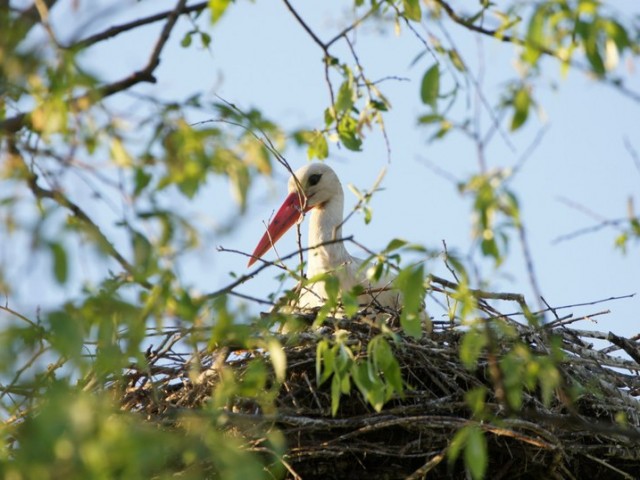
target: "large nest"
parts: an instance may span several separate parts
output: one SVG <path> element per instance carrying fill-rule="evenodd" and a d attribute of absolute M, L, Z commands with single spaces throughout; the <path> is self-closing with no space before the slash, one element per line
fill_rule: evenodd
<path fill-rule="evenodd" d="M 289 366 L 275 402 L 276 409 L 266 413 L 257 399 L 235 398 L 227 408 L 229 432 L 248 431 L 279 429 L 288 441 L 283 461 L 291 478 L 361 478 L 367 473 L 379 478 L 466 478 L 464 461 L 449 462 L 447 455 L 455 435 L 463 426 L 474 424 L 483 431 L 488 444 L 488 478 L 637 478 L 640 469 L 640 349 L 637 337 L 626 339 L 610 333 L 575 329 L 577 319 L 567 316 L 533 328 L 521 317 L 502 315 L 482 299 L 477 302 L 487 328 L 494 322 L 505 322 L 517 333 L 507 338 L 496 335 L 480 356 L 476 368 L 465 368 L 460 359 L 461 342 L 468 328 L 448 322 L 434 322 L 434 333 L 419 340 L 398 334 L 393 348 L 407 386 L 402 397 L 396 395 L 377 413 L 353 386 L 351 395 L 342 397 L 337 415 L 331 416 L 331 382 L 316 386 L 316 351 L 319 340 L 333 337 L 337 329 L 347 332 L 351 348 L 365 356 L 368 342 L 381 330 L 369 319 L 330 320 L 320 329 L 281 337 Z M 269 355 L 262 350 L 236 350 L 227 346 L 212 352 L 201 351 L 187 359 L 165 345 L 148 353 L 149 364 L 143 367 L 131 366 L 121 398 L 124 409 L 144 413 L 151 418 L 169 417 L 174 410 L 197 409 L 209 400 L 219 381 L 219 367 L 233 368 L 241 378 L 250 362 Z M 552 343 L 565 354 L 556 364 L 561 380 L 547 399 L 540 388 L 524 389 L 521 408 L 514 410 L 505 399 L 505 379 L 500 373 L 500 359 L 519 344 L 541 359 L 553 350 Z M 486 407 L 482 418 L 473 415 L 464 396 L 470 391 L 483 386 L 487 388 Z M 247 434 L 247 447 L 259 450 L 262 436 Z M 194 364 L 201 373 L 194 375 Z"/>

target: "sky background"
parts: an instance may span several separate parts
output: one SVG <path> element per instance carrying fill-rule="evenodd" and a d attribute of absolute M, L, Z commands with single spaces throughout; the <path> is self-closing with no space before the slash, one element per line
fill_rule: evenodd
<path fill-rule="evenodd" d="M 599 223 L 561 201 L 566 198 L 608 219 L 624 217 L 629 196 L 639 197 L 640 171 L 624 145 L 625 138 L 640 152 L 640 104 L 574 70 L 562 78 L 558 63 L 545 59 L 542 77 L 535 83 L 533 94 L 540 107 L 521 131 L 509 136 L 511 147 L 497 134 L 486 150 L 488 167 L 515 166 L 544 129 L 543 137 L 510 186 L 518 195 L 540 289 L 551 306 L 588 302 L 640 291 L 640 245 L 632 243 L 626 256 L 612 247 L 618 232 L 608 229 L 555 244 L 556 237 Z M 471 245 L 471 199 L 461 196 L 454 185 L 427 165 L 434 165 L 461 181 L 478 170 L 476 145 L 456 132 L 437 142 L 427 142 L 433 131 L 417 125 L 417 117 L 428 112 L 419 99 L 420 80 L 434 60 L 429 54 L 411 64 L 424 47 L 406 27 L 398 37 L 389 25 L 369 25 L 357 33 L 355 45 L 368 78 L 401 77 L 401 81 L 386 81 L 379 86 L 394 108 L 384 117 L 391 149 L 390 163 L 382 136 L 376 129 L 368 133 L 361 153 L 352 153 L 331 144 L 328 162 L 337 172 L 345 186 L 351 183 L 361 190 L 370 188 L 383 168 L 387 168 L 382 190 L 372 198 L 373 221 L 365 226 L 362 215 L 355 215 L 343 229 L 372 250 L 383 248 L 392 238 L 403 238 L 440 251 L 444 239 L 450 250 L 467 254 Z M 290 15 L 283 2 L 240 1 L 231 5 L 222 20 L 212 28 L 203 18 L 198 24 L 214 37 L 210 49 L 180 47 L 180 40 L 192 27 L 186 19 L 181 19 L 169 42 L 156 75 L 159 83 L 136 87 L 134 92 L 156 95 L 168 100 L 185 98 L 197 91 L 219 96 L 245 110 L 254 106 L 285 128 L 323 127 L 323 111 L 330 102 L 323 76 L 322 52 Z M 218 246 L 251 252 L 264 230 L 264 226 L 286 195 L 286 172 L 277 165 L 272 180 L 257 182 L 250 192 L 249 207 L 232 234 L 220 234 L 217 229 L 238 213 L 225 182 L 214 178 L 192 202 L 170 194 L 166 203 L 179 207 L 209 232 L 202 247 L 180 267 L 182 280 L 205 294 L 231 282 L 230 272 L 246 274 L 246 257 L 217 251 Z M 446 23 L 446 31 L 480 85 L 480 90 L 491 105 L 496 105 L 506 82 L 518 78 L 516 49 Z M 61 39 L 80 38 L 109 26 L 173 7 L 174 1 L 155 0 L 151 2 L 117 1 L 68 2 L 53 11 L 52 24 Z M 106 81 L 114 81 L 144 66 L 162 25 L 156 24 L 116 38 L 86 52 L 83 64 Z M 593 323 L 583 322 L 580 327 L 615 332 L 629 336 L 639 332 L 640 296 L 601 305 L 570 309 L 576 316 L 611 308 L 612 312 Z M 320 37 L 328 40 L 350 22 L 349 2 L 293 2 L 294 6 Z M 515 234 L 507 264 L 496 272 L 487 261 L 481 264 L 493 290 L 521 292 L 536 306 Z M 25 262 L 14 262 L 11 266 L 16 277 L 15 299 L 29 315 L 35 310 L 30 293 L 41 284 L 42 266 L 30 265 L 26 275 L 17 275 Z M 238 290 L 263 299 L 277 287 L 277 270 L 271 268 Z M 92 275 L 89 256 L 72 270 L 77 280 L 64 288 L 63 295 L 73 297 L 83 279 Z M 467 84 L 454 111 L 460 117 L 477 106 L 477 88 Z M 627 61 L 620 69 L 632 91 L 640 92 L 639 66 Z M 119 96 L 107 105 L 127 115 L 141 103 L 130 95 Z M 626 1 L 612 1 L 607 4 L 625 15 L 639 15 L 640 5 Z M 305 151 L 289 150 L 285 156 L 294 169 L 307 162 Z M 39 306 L 59 303 L 60 293 L 51 288 L 40 296 Z M 422 36 L 432 33 L 445 42 L 446 36 L 436 23 L 423 22 Z M 279 251 L 284 254 L 296 249 L 293 231 L 279 242 Z M 109 214 L 98 204 L 86 206 L 103 215 L 103 224 L 110 224 Z M 442 262 L 428 263 L 428 270 L 444 276 Z M 358 201 L 345 187 L 346 211 Z M 213 118 L 200 111 L 189 118 L 194 122 Z M 446 70 L 442 78 L 444 91 L 453 84 Z M 332 53 L 347 59 L 347 51 L 341 46 Z M 487 130 L 491 120 L 483 109 L 482 123 Z M 98 22 L 86 23 L 98 12 L 102 12 Z M 451 2 L 464 12 L 465 1 Z M 350 247 L 355 257 L 366 255 Z M 515 311 L 514 305 L 501 310 Z"/>

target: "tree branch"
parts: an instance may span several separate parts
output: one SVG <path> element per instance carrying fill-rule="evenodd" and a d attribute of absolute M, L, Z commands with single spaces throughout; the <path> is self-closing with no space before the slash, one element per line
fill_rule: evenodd
<path fill-rule="evenodd" d="M 52 200 L 59 205 L 67 209 L 97 237 L 100 246 L 104 248 L 110 256 L 114 258 L 131 277 L 135 279 L 135 267 L 130 263 L 123 256 L 107 238 L 96 223 L 90 217 L 85 211 L 61 192 L 47 189 L 38 185 L 38 176 L 32 171 L 28 167 L 24 158 L 13 142 L 9 142 L 9 149 L 12 155 L 21 161 L 27 174 L 27 185 L 37 199 L 48 199 Z M 145 281 L 136 281 L 145 288 L 151 288 L 151 285 Z"/>
<path fill-rule="evenodd" d="M 76 106 L 89 100 L 91 103 L 95 103 L 102 99 L 119 92 L 128 89 L 141 82 L 156 83 L 153 73 L 160 63 L 160 56 L 165 45 L 179 17 L 185 8 L 186 0 L 179 0 L 176 6 L 167 17 L 167 21 L 163 28 L 145 67 L 120 80 L 101 86 L 94 92 L 86 93 L 70 100 L 71 104 Z M 25 126 L 30 127 L 29 113 L 22 112 L 1 122 L 0 123 L 0 131 L 8 134 L 15 133 Z"/>
<path fill-rule="evenodd" d="M 154 23 L 168 18 L 172 13 L 176 12 L 176 9 L 160 12 L 150 16 L 111 27 L 103 31 L 80 40 L 65 47 L 65 48 L 74 50 L 85 49 L 104 40 L 112 38 L 136 28 Z M 209 1 L 203 1 L 189 6 L 185 6 L 178 11 L 178 15 L 187 14 L 195 12 L 199 12 L 207 8 Z"/>
<path fill-rule="evenodd" d="M 251 272 L 240 277 L 230 284 L 214 292 L 205 295 L 204 298 L 208 299 L 212 299 L 224 294 L 230 293 L 233 289 L 252 278 L 266 268 L 275 264 L 274 262 L 270 262 L 262 259 L 257 259 L 264 263 Z M 353 236 L 349 236 L 324 242 L 316 245 L 299 249 L 278 259 L 280 261 L 286 260 L 294 257 L 302 253 L 319 247 L 353 240 Z M 218 247 L 218 251 L 223 252 L 236 253 L 247 257 L 251 257 L 251 255 L 241 251 L 232 249 L 227 249 L 223 247 Z"/>
<path fill-rule="evenodd" d="M 544 55 L 558 59 L 562 62 L 567 63 L 572 67 L 582 71 L 591 71 L 588 67 L 579 64 L 575 62 L 568 61 L 557 52 L 541 45 L 533 44 L 521 38 L 504 34 L 498 30 L 488 29 L 465 19 L 456 13 L 447 0 L 436 0 L 453 22 L 467 29 L 493 38 L 505 43 L 510 43 L 515 45 L 532 47 L 540 53 Z M 640 93 L 631 90 L 622 85 L 619 81 L 602 76 L 598 79 L 604 83 L 617 90 L 625 96 L 635 101 L 640 103 Z"/>

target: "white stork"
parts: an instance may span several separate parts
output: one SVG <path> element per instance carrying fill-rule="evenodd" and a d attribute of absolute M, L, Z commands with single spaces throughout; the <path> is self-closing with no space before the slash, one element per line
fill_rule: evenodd
<path fill-rule="evenodd" d="M 312 163 L 298 169 L 290 179 L 288 185 L 289 194 L 271 222 L 248 263 L 249 267 L 260 258 L 297 222 L 301 221 L 306 212 L 311 212 L 308 244 L 310 248 L 309 253 L 307 277 L 312 278 L 319 274 L 330 273 L 338 279 L 341 291 L 348 291 L 359 284 L 364 288 L 364 293 L 357 298 L 361 305 L 373 304 L 398 310 L 402 301 L 399 292 L 390 288 L 392 279 L 387 277 L 373 283 L 367 277 L 366 272 L 361 269 L 362 260 L 352 257 L 348 252 L 343 242 L 334 242 L 342 237 L 344 198 L 342 186 L 337 175 L 329 166 L 319 163 Z M 311 308 L 323 305 L 327 297 L 324 281 L 320 281 L 307 286 L 298 303 L 298 308 Z"/>

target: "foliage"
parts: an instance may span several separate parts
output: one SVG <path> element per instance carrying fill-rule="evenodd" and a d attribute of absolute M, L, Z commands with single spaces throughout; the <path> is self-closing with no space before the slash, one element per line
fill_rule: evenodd
<path fill-rule="evenodd" d="M 634 99 L 619 71 L 621 63 L 640 54 L 638 25 L 596 0 L 548 0 L 537 2 L 477 2 L 469 13 L 460 13 L 443 0 L 354 0 L 352 22 L 328 40 L 322 40 L 286 0 L 291 22 L 298 23 L 320 51 L 327 99 L 313 124 L 291 125 L 258 107 L 242 107 L 199 91 L 181 99 L 168 99 L 142 85 L 156 82 L 168 44 L 215 51 L 217 27 L 231 18 L 236 5 L 227 0 L 177 1 L 172 9 L 111 27 L 71 41 L 58 34 L 57 12 L 65 1 L 37 1 L 30 7 L 0 5 L 0 180 L 0 212 L 2 244 L 19 246 L 19 253 L 49 267 L 27 298 L 18 298 L 20 280 L 7 275 L 11 252 L 0 266 L 0 292 L 8 298 L 0 308 L 4 318 L 0 332 L 0 409 L 3 421 L 0 472 L 6 478 L 131 478 L 168 477 L 178 472 L 197 479 L 212 472 L 226 478 L 283 477 L 285 445 L 277 433 L 258 427 L 243 436 L 226 425 L 225 408 L 239 398 L 256 399 L 263 412 L 273 412 L 275 399 L 288 371 L 287 360 L 271 323 L 229 298 L 249 274 L 216 292 L 205 294 L 193 290 L 182 274 L 189 259 L 211 236 L 189 207 L 214 189 L 214 208 L 232 198 L 236 208 L 226 217 L 216 218 L 216 238 L 233 230 L 246 210 L 253 185 L 287 164 L 280 152 L 303 148 L 309 159 L 325 159 L 342 151 L 361 152 L 371 131 L 378 128 L 392 152 L 384 123 L 392 107 L 384 83 L 369 75 L 374 67 L 361 60 L 356 36 L 375 27 L 414 34 L 420 45 L 414 65 L 424 71 L 416 98 L 418 127 L 430 133 L 430 141 L 445 141 L 454 131 L 466 135 L 482 149 L 485 136 L 467 110 L 459 108 L 475 79 L 462 54 L 445 35 L 421 34 L 423 25 L 456 25 L 497 42 L 513 44 L 518 57 L 518 74 L 506 80 L 498 98 L 483 103 L 495 134 L 514 135 L 531 125 L 540 107 L 536 93 L 550 62 L 591 75 L 596 81 Z M 430 319 L 421 318 L 423 297 L 431 285 L 423 262 L 431 258 L 429 249 L 395 239 L 382 252 L 372 252 L 367 262 L 372 279 L 393 271 L 405 304 L 399 319 L 401 333 L 384 330 L 365 344 L 352 342 L 345 333 L 317 343 L 316 382 L 330 385 L 332 415 L 339 415 L 341 398 L 356 391 L 378 412 L 393 398 L 401 398 L 409 386 L 395 355 L 399 335 L 422 339 Z M 240 347 L 268 352 L 267 359 L 255 359 L 241 377 L 223 364 L 216 369 L 221 380 L 209 404 L 193 412 L 177 411 L 171 425 L 121 411 L 112 393 L 126 379 L 131 363 L 162 369 L 155 361 L 174 347 L 168 329 L 193 353 Z M 460 281 L 447 299 L 450 318 L 467 329 L 460 350 L 461 361 L 472 370 L 483 355 L 498 355 L 497 343 L 508 341 L 510 350 L 490 363 L 492 387 L 505 408 L 517 414 L 527 391 L 539 389 L 545 404 L 562 382 L 557 367 L 562 358 L 559 347 L 542 356 L 517 340 L 509 324 L 477 316 L 478 296 L 464 262 L 446 252 L 448 265 Z M 506 167 L 489 168 L 481 161 L 480 168 L 458 184 L 459 191 L 470 198 L 476 253 L 499 269 L 509 254 L 509 244 L 523 244 L 523 217 L 517 192 L 510 182 L 516 172 Z M 114 81 L 94 72 L 86 60 L 111 38 L 130 35 L 151 24 L 161 25 L 141 67 Z M 461 453 L 472 477 L 481 479 L 487 470 L 487 444 L 482 430 L 476 424 L 459 429 L 448 452 L 453 462 Z M 340 306 L 349 317 L 358 313 L 357 291 L 342 292 L 334 279 L 326 277 L 329 300 L 318 315 L 318 326 Z M 615 244 L 624 250 L 632 239 L 640 239 L 639 218 L 631 207 Z M 483 420 L 488 387 L 470 392 L 467 401 L 476 419 Z M 367 224 L 372 218 L 370 200 L 379 184 L 368 192 L 352 187 Z M 171 36 L 181 18 L 191 23 L 181 39 Z M 521 301 L 522 312 L 534 327 L 538 320 Z M 46 305 L 39 297 L 51 289 L 56 299 Z M 202 365 L 192 365 L 190 381 L 203 373 Z M 287 271 L 282 280 L 304 279 L 299 273 Z M 401 257 L 419 256 L 418 264 L 401 263 Z M 487 29 L 488 19 L 499 19 L 496 28 Z"/>

